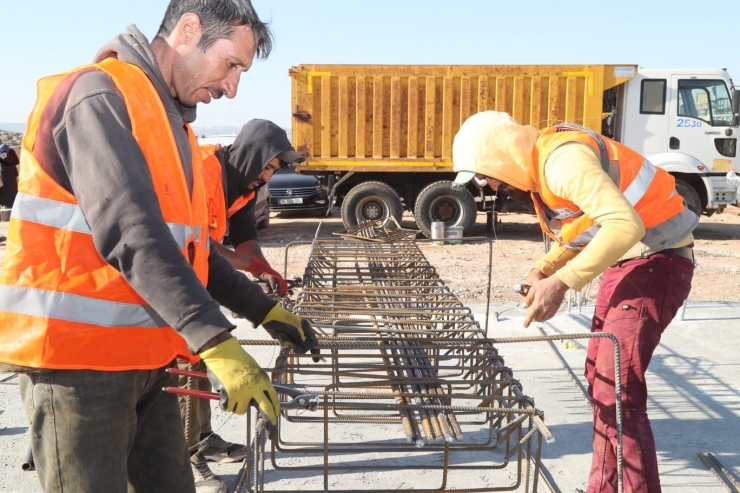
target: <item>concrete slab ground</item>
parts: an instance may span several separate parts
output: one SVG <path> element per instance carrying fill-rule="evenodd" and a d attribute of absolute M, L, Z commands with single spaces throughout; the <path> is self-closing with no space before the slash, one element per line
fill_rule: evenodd
<path fill-rule="evenodd" d="M 726 490 L 698 459 L 696 452 L 711 452 L 729 469 L 740 477 L 740 360 L 738 356 L 740 348 L 740 305 L 736 303 L 689 303 L 683 320 L 675 320 L 666 330 L 652 360 L 647 377 L 649 396 L 648 410 L 656 439 L 663 491 L 675 492 L 720 492 Z M 585 388 L 586 384 L 583 374 L 587 341 L 574 339 L 564 342 L 499 345 L 499 350 L 528 395 L 534 397 L 536 405 L 545 412 L 545 421 L 556 437 L 556 442 L 543 447 L 543 462 L 554 478 L 561 491 L 568 492 L 584 487 L 590 464 L 591 408 L 573 377 Z M 499 322 L 489 325 L 489 338 L 539 334 L 538 329 L 522 329 L 523 311 L 517 308 L 499 306 Z M 586 307 L 582 313 L 560 314 L 544 326 L 546 334 L 588 333 L 593 307 Z M 484 307 L 475 307 L 477 312 L 485 312 Z"/>
<path fill-rule="evenodd" d="M 676 493 L 719 492 L 727 491 L 698 459 L 696 451 L 711 452 L 729 469 L 740 477 L 740 341 L 740 303 L 693 303 L 688 306 L 683 321 L 675 320 L 666 331 L 651 364 L 648 379 L 650 395 L 649 411 L 656 437 L 663 490 Z M 570 493 L 584 487 L 590 465 L 591 409 L 575 379 L 585 386 L 582 376 L 586 344 L 581 340 L 574 339 L 564 342 L 541 342 L 497 345 L 506 362 L 514 371 L 514 377 L 521 381 L 526 394 L 534 398 L 537 407 L 545 411 L 545 421 L 557 439 L 551 444 L 543 444 L 542 461 L 554 480 L 558 491 Z M 22 472 L 19 459 L 27 443 L 27 422 L 20 403 L 15 378 L 0 384 L 0 492 L 41 492 L 34 472 Z M 414 471 L 400 483 L 381 471 L 374 475 L 338 475 L 329 482 L 333 489 L 355 488 L 369 490 L 386 488 L 413 489 L 425 482 L 423 471 Z M 523 311 L 513 305 L 494 305 L 490 309 L 499 313 L 498 321 L 489 316 L 489 336 L 494 338 L 540 334 L 537 328 L 522 329 Z M 581 313 L 561 313 L 542 329 L 548 334 L 571 334 L 588 332 L 592 308 L 586 306 Z M 229 441 L 244 442 L 245 420 L 223 412 L 214 405 L 213 428 Z M 320 472 L 304 472 L 296 477 L 281 477 L 281 487 L 310 492 L 320 477 Z M 212 469 L 224 479 L 231 489 L 236 481 L 237 464 L 213 465 Z M 263 366 L 270 366 L 276 356 L 276 347 L 254 348 L 253 353 Z M 252 330 L 250 324 L 239 320 L 236 335 L 241 338 L 266 338 L 263 330 Z M 485 317 L 485 305 L 473 305 L 472 309 L 481 323 Z M 398 431 L 388 427 L 389 439 L 398 437 Z M 469 478 L 477 484 L 482 475 Z M 547 487 L 541 483 L 538 491 L 547 491 Z M 0 380 L 8 378 L 10 374 L 0 374 Z"/>

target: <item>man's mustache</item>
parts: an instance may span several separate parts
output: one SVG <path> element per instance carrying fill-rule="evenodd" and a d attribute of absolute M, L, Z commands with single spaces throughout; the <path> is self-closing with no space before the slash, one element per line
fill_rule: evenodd
<path fill-rule="evenodd" d="M 224 90 L 220 88 L 208 86 L 208 89 L 212 94 L 215 99 L 220 99 L 224 94 Z"/>

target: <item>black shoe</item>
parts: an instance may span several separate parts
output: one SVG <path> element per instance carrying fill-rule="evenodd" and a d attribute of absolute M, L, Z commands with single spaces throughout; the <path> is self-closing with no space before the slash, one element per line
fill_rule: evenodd
<path fill-rule="evenodd" d="M 220 463 L 229 463 L 243 460 L 248 455 L 248 447 L 244 445 L 227 442 L 215 433 L 212 433 L 198 444 L 197 454 L 201 455 L 208 460 Z"/>

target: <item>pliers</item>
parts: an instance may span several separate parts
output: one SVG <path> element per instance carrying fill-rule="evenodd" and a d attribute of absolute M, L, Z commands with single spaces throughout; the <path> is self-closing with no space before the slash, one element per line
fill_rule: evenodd
<path fill-rule="evenodd" d="M 300 409 L 312 411 L 317 411 L 320 402 L 318 394 L 308 393 L 294 387 L 280 384 L 272 384 L 278 394 L 282 394 L 292 398 L 292 400 L 280 403 L 280 408 L 286 410 L 291 410 Z M 209 392 L 189 389 L 185 389 L 178 387 L 164 387 L 163 390 L 170 393 L 214 400 L 220 400 L 220 394 L 215 392 Z M 167 372 L 175 375 L 186 376 L 203 379 L 208 378 L 206 373 L 198 372 L 176 368 L 168 368 Z"/>
<path fill-rule="evenodd" d="M 300 277 L 296 277 L 292 279 L 285 279 L 287 286 L 286 296 L 292 296 L 294 289 L 303 287 L 303 279 Z M 264 284 L 269 286 L 269 281 L 262 279 L 258 278 L 253 281 L 259 284 Z M 268 293 L 276 298 L 275 293 Z"/>

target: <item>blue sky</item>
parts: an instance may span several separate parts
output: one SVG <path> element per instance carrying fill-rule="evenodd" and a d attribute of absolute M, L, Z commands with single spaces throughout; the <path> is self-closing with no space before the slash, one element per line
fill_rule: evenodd
<path fill-rule="evenodd" d="M 290 126 L 290 82 L 288 68 L 302 63 L 505 64 L 634 63 L 646 68 L 726 68 L 740 85 L 740 46 L 736 32 L 740 17 L 740 1 L 698 2 L 691 0 L 622 0 L 618 2 L 575 0 L 528 0 L 361 0 L 252 0 L 260 16 L 271 23 L 277 46 L 268 61 L 257 61 L 242 79 L 237 98 L 200 106 L 196 126 L 240 125 L 254 117 L 268 118 L 283 126 Z M 44 75 L 64 71 L 89 61 L 99 47 L 132 22 L 150 39 L 156 32 L 168 0 L 5 0 L 1 2 L 3 71 L 0 77 L 0 122 L 25 122 L 35 98 L 35 81 Z"/>

